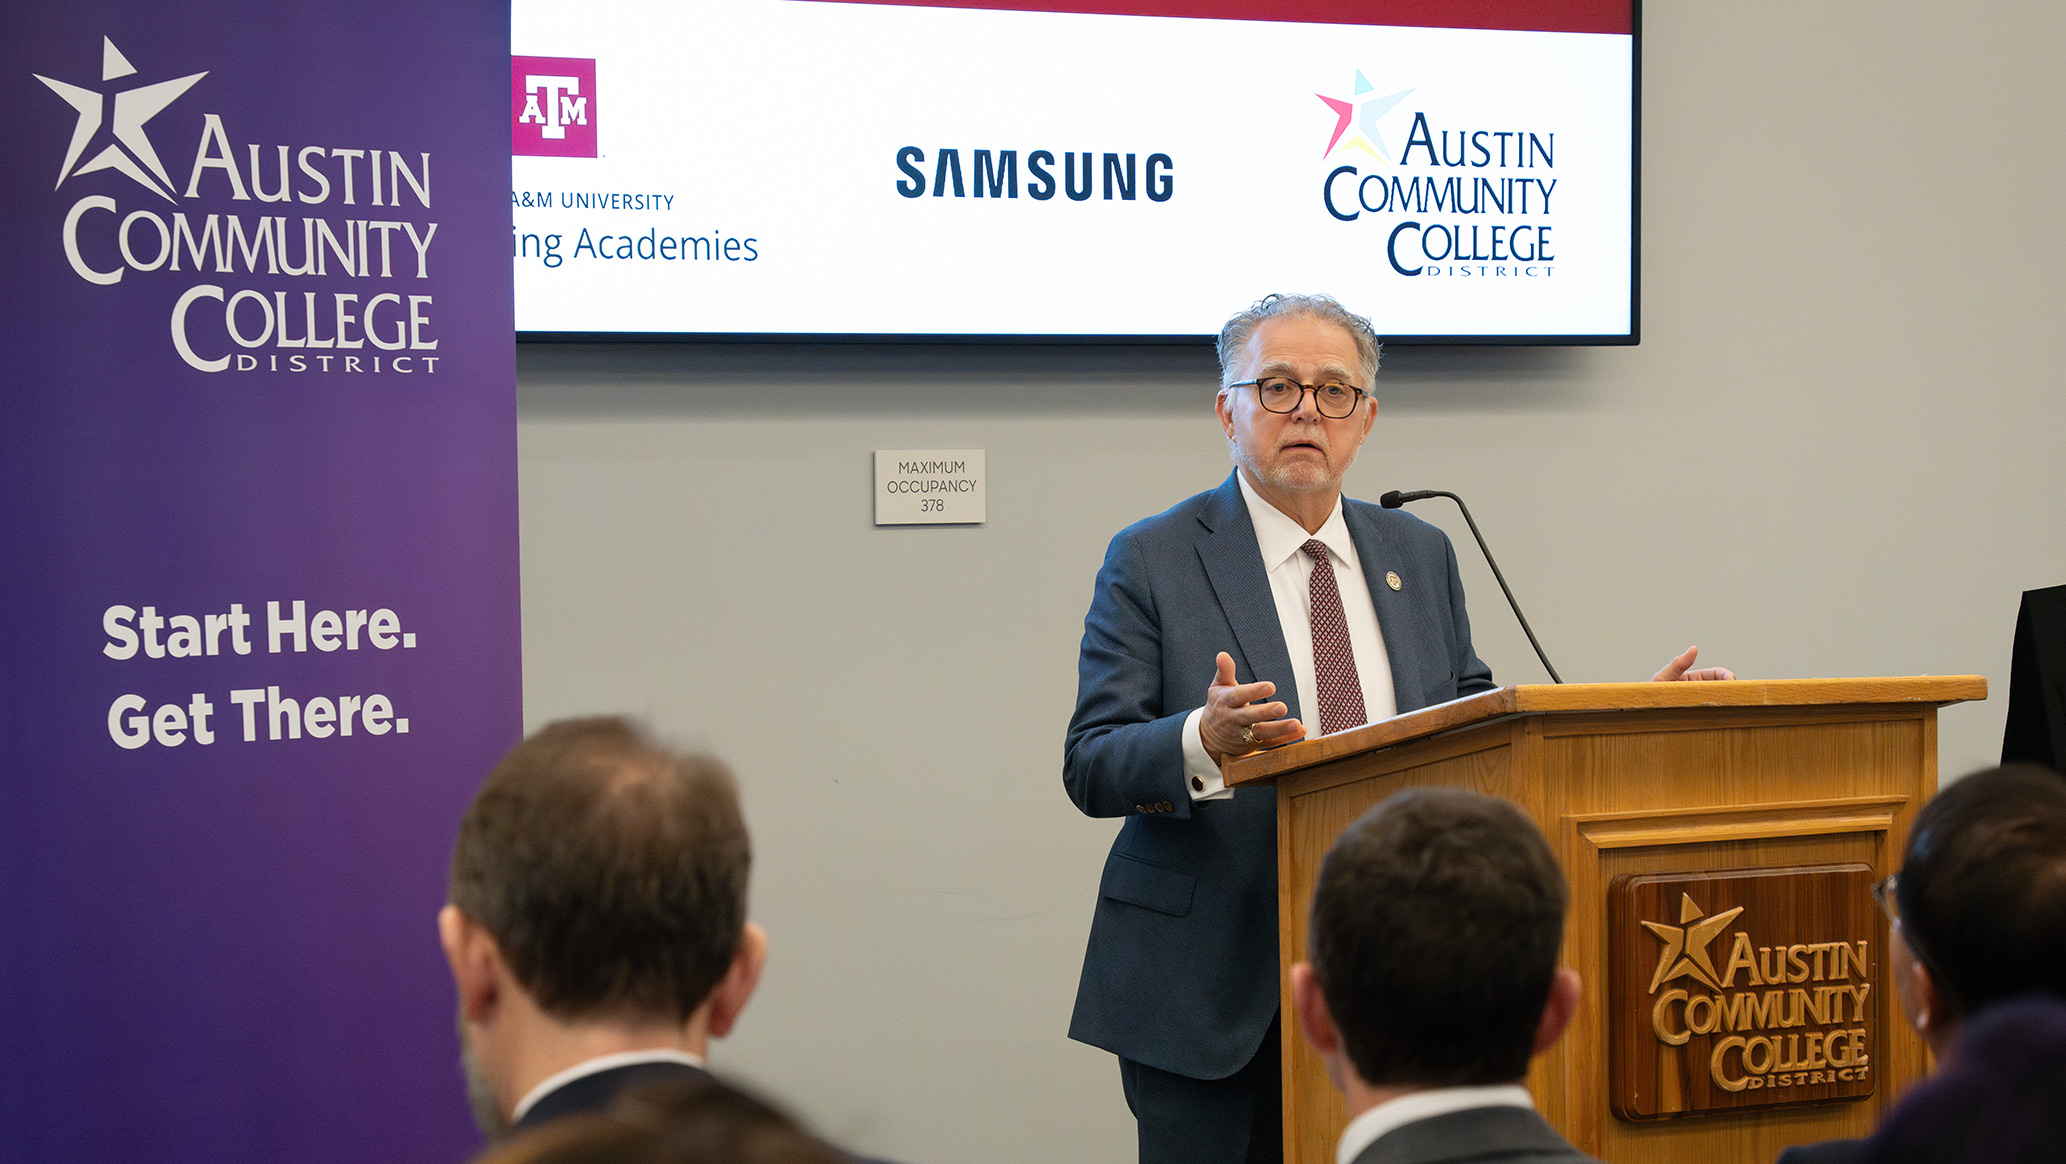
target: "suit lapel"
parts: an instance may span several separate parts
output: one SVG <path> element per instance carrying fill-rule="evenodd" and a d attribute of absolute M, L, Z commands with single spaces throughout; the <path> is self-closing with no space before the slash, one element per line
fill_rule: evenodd
<path fill-rule="evenodd" d="M 1398 571 L 1405 564 L 1404 555 L 1380 522 L 1363 504 L 1344 500 L 1344 518 L 1356 546 L 1366 585 L 1371 594 L 1392 675 L 1397 711 L 1403 713 L 1421 708 L 1428 679 L 1446 671 L 1426 616 L 1430 606 L 1422 597 L 1391 588 L 1384 580 L 1388 571 Z"/>
<path fill-rule="evenodd" d="M 1244 497 L 1234 476 L 1230 475 L 1198 514 L 1206 530 L 1196 546 L 1200 561 L 1252 674 L 1236 675 L 1242 683 L 1266 679 L 1277 684 L 1276 699 L 1286 704 L 1290 718 L 1301 718 L 1300 702 L 1274 599 Z"/>

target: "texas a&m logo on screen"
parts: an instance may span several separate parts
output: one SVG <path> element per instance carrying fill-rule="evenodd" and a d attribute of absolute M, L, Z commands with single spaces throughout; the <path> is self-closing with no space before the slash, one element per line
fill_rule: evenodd
<path fill-rule="evenodd" d="M 524 56 L 511 57 L 512 146 L 514 155 L 597 158 L 595 59 Z"/>

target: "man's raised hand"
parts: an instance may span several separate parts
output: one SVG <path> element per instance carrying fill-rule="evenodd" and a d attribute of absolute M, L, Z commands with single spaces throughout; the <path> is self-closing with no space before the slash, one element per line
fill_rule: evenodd
<path fill-rule="evenodd" d="M 1307 734 L 1299 720 L 1287 718 L 1288 706 L 1281 702 L 1262 702 L 1275 694 L 1275 684 L 1267 681 L 1237 685 L 1234 661 L 1224 650 L 1216 655 L 1216 673 L 1206 692 L 1204 711 L 1199 724 L 1201 742 L 1214 762 L 1294 741 Z"/>
<path fill-rule="evenodd" d="M 1737 677 L 1727 668 L 1719 667 L 1690 670 L 1698 655 L 1698 646 L 1692 646 L 1668 663 L 1653 676 L 1654 682 L 1732 680 Z"/>

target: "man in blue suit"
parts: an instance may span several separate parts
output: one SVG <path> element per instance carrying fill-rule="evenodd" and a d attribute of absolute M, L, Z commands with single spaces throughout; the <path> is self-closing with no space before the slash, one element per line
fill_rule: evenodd
<path fill-rule="evenodd" d="M 1453 549 L 1441 531 L 1401 512 L 1342 498 L 1341 481 L 1374 424 L 1378 345 L 1371 324 L 1325 296 L 1270 296 L 1230 320 L 1218 338 L 1222 380 L 1216 407 L 1237 468 L 1222 485 L 1118 533 L 1101 567 L 1081 646 L 1078 702 L 1067 733 L 1064 785 L 1086 815 L 1126 817 L 1104 871 L 1069 1035 L 1119 1055 L 1124 1092 L 1138 1122 L 1141 1164 L 1247 1164 L 1281 1159 L 1275 804 L 1272 789 L 1227 790 L 1218 772 L 1221 760 L 1493 688 L 1490 670 L 1474 653 Z M 1656 678 L 1732 678 L 1721 668 L 1689 673 L 1691 649 Z"/>

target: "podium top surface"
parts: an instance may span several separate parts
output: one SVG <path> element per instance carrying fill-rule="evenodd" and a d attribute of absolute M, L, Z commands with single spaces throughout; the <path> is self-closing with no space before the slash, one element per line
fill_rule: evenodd
<path fill-rule="evenodd" d="M 1620 712 L 1705 708 L 1766 708 L 1886 704 L 1946 704 L 1987 698 L 1987 682 L 1983 675 L 1828 679 L 1746 680 L 1703 682 L 1648 682 L 1509 686 L 1425 708 L 1389 719 L 1229 761 L 1222 768 L 1229 786 L 1251 784 L 1318 763 L 1515 715 L 1551 713 Z"/>

